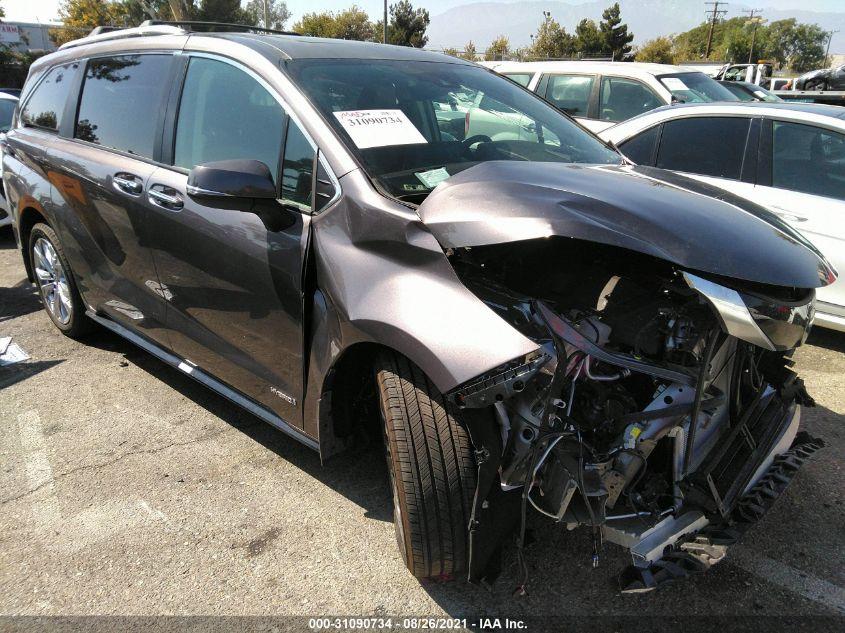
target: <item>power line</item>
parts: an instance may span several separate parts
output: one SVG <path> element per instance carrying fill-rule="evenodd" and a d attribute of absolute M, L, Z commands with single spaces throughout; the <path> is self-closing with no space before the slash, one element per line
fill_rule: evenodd
<path fill-rule="evenodd" d="M 743 13 L 748 13 L 750 18 L 746 21 L 746 25 L 753 25 L 751 46 L 749 52 L 748 63 L 752 64 L 754 45 L 755 45 L 757 28 L 761 23 L 765 21 L 760 15 L 762 13 L 762 9 L 752 9 L 748 10 L 743 10 Z"/>
<path fill-rule="evenodd" d="M 717 20 L 727 13 L 727 9 L 719 9 L 720 6 L 728 6 L 726 2 L 715 1 L 713 2 L 705 2 L 706 6 L 712 6 L 712 13 L 710 9 L 705 13 L 710 16 L 710 25 L 705 55 L 705 59 L 709 57 L 711 50 L 715 24 L 716 24 Z"/>
<path fill-rule="evenodd" d="M 829 59 L 830 55 L 829 54 L 831 44 L 834 34 L 841 32 L 837 29 L 838 30 L 832 30 L 828 32 L 829 38 L 828 36 L 828 41 L 826 49 L 825 61 L 825 65 L 830 65 Z"/>

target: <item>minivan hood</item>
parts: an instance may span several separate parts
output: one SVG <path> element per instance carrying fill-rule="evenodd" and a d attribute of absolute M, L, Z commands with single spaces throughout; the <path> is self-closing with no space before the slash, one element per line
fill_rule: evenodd
<path fill-rule="evenodd" d="M 563 236 L 615 246 L 657 257 L 687 269 L 764 284 L 815 289 L 833 282 L 837 275 L 825 258 L 804 238 L 767 209 L 715 187 L 665 170 L 639 166 L 602 166 L 514 161 L 490 161 L 468 168 L 440 184 L 418 208 L 418 214 L 444 248 L 479 246 L 554 236 Z"/>

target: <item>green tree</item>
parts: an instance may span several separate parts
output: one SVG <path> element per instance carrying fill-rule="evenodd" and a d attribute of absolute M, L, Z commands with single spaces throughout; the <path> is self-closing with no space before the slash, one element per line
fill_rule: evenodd
<path fill-rule="evenodd" d="M 467 60 L 471 61 L 475 61 L 478 55 L 475 44 L 470 40 L 465 46 L 463 51 L 460 55 L 461 58 Z"/>
<path fill-rule="evenodd" d="M 122 2 L 107 0 L 65 0 L 58 9 L 59 17 L 63 23 L 63 28 L 50 29 L 50 37 L 58 45 L 86 36 L 95 26 L 130 26 L 129 17 L 126 5 Z"/>
<path fill-rule="evenodd" d="M 169 20 L 173 19 L 170 4 L 170 0 L 122 0 L 123 10 L 125 15 L 123 17 L 126 24 L 131 26 L 135 26 L 148 19 L 156 19 Z"/>
<path fill-rule="evenodd" d="M 430 21 L 429 12 L 425 9 L 415 9 L 409 0 L 401 0 L 397 4 L 390 5 L 390 19 L 388 25 L 388 43 L 396 45 L 423 48 L 429 39 L 425 34 Z M 377 37 L 381 32 L 381 22 L 376 25 L 375 30 Z"/>
<path fill-rule="evenodd" d="M 550 13 L 546 12 L 544 16 L 544 20 L 539 27 L 530 50 L 531 57 L 538 59 L 552 59 L 570 57 L 576 52 L 576 42 L 574 37 L 566 32 L 565 28 L 552 18 Z"/>
<path fill-rule="evenodd" d="M 352 40 L 368 41 L 375 37 L 374 26 L 370 21 L 366 12 L 354 5 L 349 9 L 336 13 L 325 11 L 318 13 L 314 12 L 306 14 L 292 27 L 294 31 L 306 35 L 321 37 Z"/>
<path fill-rule="evenodd" d="M 335 15 L 335 34 L 333 37 L 349 40 L 368 41 L 374 38 L 374 25 L 370 20 L 368 14 L 357 6 L 353 5 L 352 7 L 340 12 Z"/>
<path fill-rule="evenodd" d="M 484 55 L 484 59 L 488 61 L 498 61 L 503 60 L 508 56 L 510 49 L 509 39 L 503 35 L 497 37 L 485 51 Z"/>
<path fill-rule="evenodd" d="M 267 6 L 267 21 L 265 24 L 264 15 L 265 0 L 250 0 L 243 9 L 248 19 L 248 23 L 253 25 L 276 30 L 283 30 L 287 21 L 292 15 L 286 3 L 282 0 L 266 0 Z"/>
<path fill-rule="evenodd" d="M 827 34 L 819 25 L 798 23 L 796 19 L 785 19 L 758 26 L 752 58 L 757 59 L 768 59 L 783 67 L 788 67 L 796 72 L 803 72 L 823 65 Z M 710 59 L 715 61 L 746 62 L 751 51 L 752 27 L 742 16 L 717 23 L 714 29 Z M 675 37 L 673 43 L 674 58 L 680 61 L 699 59 L 704 57 L 709 26 L 706 22 Z"/>
<path fill-rule="evenodd" d="M 201 21 L 237 24 L 247 23 L 251 22 L 249 14 L 240 7 L 240 0 L 201 0 L 198 8 L 196 12 L 196 19 Z"/>
<path fill-rule="evenodd" d="M 457 48 L 451 47 L 445 47 L 442 52 L 447 55 L 454 57 L 460 57 L 460 52 Z"/>
<path fill-rule="evenodd" d="M 647 62 L 667 64 L 674 64 L 673 44 L 670 38 L 666 37 L 658 37 L 646 42 L 636 50 L 636 55 L 635 57 L 637 62 Z"/>
<path fill-rule="evenodd" d="M 575 45 L 578 53 L 583 57 L 594 57 L 600 55 L 604 52 L 604 38 L 598 26 L 593 20 L 587 19 L 582 19 L 576 27 L 575 32 L 575 36 L 576 40 Z"/>
<path fill-rule="evenodd" d="M 315 12 L 304 14 L 298 22 L 292 27 L 294 31 L 303 35 L 330 38 L 335 37 L 336 29 L 336 23 L 334 15 L 329 11 L 324 11 L 319 13 Z"/>
<path fill-rule="evenodd" d="M 628 53 L 632 51 L 631 44 L 634 38 L 634 34 L 628 32 L 628 26 L 622 22 L 620 6 L 618 2 L 604 10 L 599 27 L 604 40 L 604 50 L 605 54 L 610 55 L 613 60 L 622 61 Z"/>
<path fill-rule="evenodd" d="M 816 24 L 797 24 L 793 31 L 789 47 L 789 67 L 796 72 L 801 73 L 824 66 L 826 61 L 825 56 L 828 33 Z"/>

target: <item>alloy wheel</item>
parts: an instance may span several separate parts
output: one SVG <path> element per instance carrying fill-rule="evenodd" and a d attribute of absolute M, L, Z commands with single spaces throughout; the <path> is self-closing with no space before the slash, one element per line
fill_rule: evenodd
<path fill-rule="evenodd" d="M 67 276 L 53 244 L 43 237 L 39 237 L 33 247 L 33 259 L 35 271 L 44 305 L 56 321 L 62 325 L 67 325 L 71 320 L 73 308 Z"/>

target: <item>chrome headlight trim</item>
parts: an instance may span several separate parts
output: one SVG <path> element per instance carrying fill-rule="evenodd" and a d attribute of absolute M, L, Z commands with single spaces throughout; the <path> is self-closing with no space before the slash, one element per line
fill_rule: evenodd
<path fill-rule="evenodd" d="M 772 342 L 763 332 L 754 320 L 741 296 L 737 291 L 684 271 L 683 277 L 689 287 L 695 290 L 708 300 L 718 314 L 727 333 L 739 339 L 743 340 L 770 351 L 777 350 Z"/>

